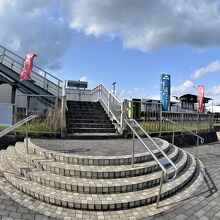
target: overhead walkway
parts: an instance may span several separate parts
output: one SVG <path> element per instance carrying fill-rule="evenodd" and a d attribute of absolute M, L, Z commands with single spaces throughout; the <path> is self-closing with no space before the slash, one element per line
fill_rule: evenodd
<path fill-rule="evenodd" d="M 48 96 L 60 97 L 62 92 L 61 85 L 62 81 L 54 76 L 39 68 L 34 65 L 31 76 L 31 80 L 27 81 L 20 81 L 20 75 L 22 71 L 23 67 L 24 59 L 16 54 L 1 46 L 0 47 L 0 82 L 10 84 L 14 89 L 15 87 L 24 93 L 39 95 L 45 96 L 40 98 L 41 100 L 50 104 L 55 102 L 54 97 L 53 99 Z"/>

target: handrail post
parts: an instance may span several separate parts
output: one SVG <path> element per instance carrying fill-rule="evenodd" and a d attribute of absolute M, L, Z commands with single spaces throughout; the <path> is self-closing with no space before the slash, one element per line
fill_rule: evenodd
<path fill-rule="evenodd" d="M 160 200 L 160 199 L 162 188 L 163 183 L 164 179 L 164 172 L 163 169 L 161 173 L 160 184 L 157 198 L 156 208 L 158 208 L 158 207 Z"/>
<path fill-rule="evenodd" d="M 109 115 L 110 109 L 109 111 L 110 101 L 110 93 L 108 91 L 108 104 L 107 102 L 108 113 Z"/>
<path fill-rule="evenodd" d="M 172 140 L 172 145 L 174 145 L 174 141 L 175 131 L 173 131 Z"/>
<path fill-rule="evenodd" d="M 62 89 L 62 93 L 61 108 L 61 119 L 60 117 L 61 121 L 61 138 L 66 138 L 67 134 L 66 119 L 66 106 L 67 108 L 66 104 L 67 100 L 66 93 L 66 81 L 63 81 Z"/>
<path fill-rule="evenodd" d="M 125 106 L 124 102 L 126 101 L 122 102 L 121 101 L 120 111 L 121 109 L 120 118 L 120 124 L 123 130 L 124 127 L 123 125 L 124 117 L 124 104 Z"/>
<path fill-rule="evenodd" d="M 26 124 L 26 147 L 27 155 L 29 153 L 28 150 L 28 125 L 27 127 L 28 123 L 27 121 Z M 29 95 L 28 97 L 27 95 L 27 100 L 26 113 L 27 118 L 28 116 L 28 110 L 30 99 Z"/>
<path fill-rule="evenodd" d="M 197 141 L 196 150 L 196 158 L 198 158 L 198 153 L 199 141 L 199 137 L 197 137 Z"/>
<path fill-rule="evenodd" d="M 99 95 L 98 100 L 101 100 L 101 85 L 98 86 L 99 90 L 98 91 L 99 94 L 98 97 Z"/>
<path fill-rule="evenodd" d="M 162 132 L 162 106 L 160 103 L 160 122 L 159 126 L 160 130 L 159 132 L 159 136 L 161 136 Z"/>
<path fill-rule="evenodd" d="M 132 151 L 132 164 L 131 164 L 133 168 L 134 166 L 134 155 L 135 141 L 135 135 L 133 132 L 133 138 Z"/>

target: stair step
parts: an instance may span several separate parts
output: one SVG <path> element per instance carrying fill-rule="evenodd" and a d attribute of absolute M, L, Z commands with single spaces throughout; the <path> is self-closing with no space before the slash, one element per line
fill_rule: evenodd
<path fill-rule="evenodd" d="M 87 128 L 113 128 L 114 130 L 114 125 L 112 124 L 103 124 L 87 123 L 67 123 L 67 129 L 70 130 L 68 129 Z"/>
<path fill-rule="evenodd" d="M 67 136 L 68 139 L 79 140 L 101 140 L 106 139 L 104 140 L 115 139 L 123 139 L 123 136 L 117 133 L 68 133 Z"/>
<path fill-rule="evenodd" d="M 81 107 L 81 106 L 85 107 L 89 106 L 87 107 L 94 106 L 101 106 L 100 102 L 91 102 L 77 101 L 72 102 L 68 101 L 67 102 L 67 106 L 77 106 Z"/>
<path fill-rule="evenodd" d="M 50 210 L 55 210 L 51 212 L 47 210 L 47 216 L 49 216 L 61 219 L 69 218 L 73 220 L 76 220 L 84 218 L 87 219 L 97 219 L 110 220 L 115 219 L 120 220 L 149 218 L 149 213 L 151 217 L 155 213 L 154 209 L 157 214 L 163 212 L 176 204 L 182 200 L 186 199 L 196 191 L 201 184 L 203 180 L 203 176 L 204 168 L 203 164 L 199 161 L 197 170 L 196 174 L 185 186 L 187 190 L 182 190 L 181 195 L 177 193 L 171 197 L 166 198 L 160 201 L 158 209 L 155 209 L 155 205 L 154 203 L 149 205 L 135 208 L 122 210 L 118 211 L 98 211 L 92 212 L 94 211 L 89 211 L 78 210 L 67 208 L 62 207 L 62 212 L 60 212 L 60 207 L 50 204 L 41 201 L 41 206 L 35 206 L 40 201 L 20 191 L 11 185 L 8 181 L 0 177 L 0 185 L 3 192 L 14 200 L 15 200 L 21 203 L 25 206 L 30 208 L 30 209 L 38 212 L 45 215 L 45 209 Z M 41 208 L 44 207 L 44 209 Z"/>
<path fill-rule="evenodd" d="M 73 119 L 67 118 L 67 123 L 69 124 L 82 123 L 97 124 L 112 124 L 112 123 L 109 119 L 107 120 L 103 120 L 87 119 Z"/>
<path fill-rule="evenodd" d="M 87 110 L 92 111 L 98 111 L 96 110 L 100 111 L 104 111 L 103 110 L 102 106 L 80 106 L 82 107 L 78 106 L 68 106 L 68 111 L 78 111 L 76 110 L 81 111 L 79 110 L 84 111 L 89 111 Z"/>
<path fill-rule="evenodd" d="M 113 128 L 68 128 L 68 132 L 71 133 L 114 133 L 117 131 Z"/>
<path fill-rule="evenodd" d="M 31 140 L 29 140 L 29 152 L 33 153 L 34 154 L 41 155 L 45 156 L 50 159 L 53 159 L 58 162 L 62 162 L 79 165 L 93 165 L 97 166 L 102 165 L 108 166 L 109 165 L 127 165 L 131 164 L 132 159 L 131 155 L 109 156 L 102 156 L 78 155 L 66 153 L 63 153 L 45 149 L 45 148 L 40 147 Z M 134 163 L 136 164 L 145 162 L 153 160 L 153 159 L 149 152 L 146 149 L 146 152 L 142 153 L 135 153 L 134 158 Z M 170 149 L 172 146 L 166 141 L 161 139 L 155 138 L 153 138 L 153 139 L 164 153 L 168 153 Z M 152 151 L 157 158 L 161 157 L 161 152 L 157 149 L 152 150 Z M 17 142 L 15 146 L 21 146 L 21 147 L 25 144 L 21 142 Z M 105 143 L 110 144 L 112 143 L 107 141 L 106 139 Z M 86 141 L 87 142 L 82 144 L 89 144 L 90 141 Z M 148 144 L 147 140 L 143 139 L 146 144 Z"/>
<path fill-rule="evenodd" d="M 49 172 L 65 176 L 74 176 L 83 178 L 98 179 L 124 178 L 126 177 L 139 176 L 144 174 L 148 174 L 160 170 L 160 168 L 156 161 L 152 161 L 136 164 L 133 168 L 129 165 L 111 166 L 86 166 L 71 164 L 60 162 L 55 161 L 52 159 L 48 159 L 43 156 L 36 155 L 30 154 L 26 155 L 24 147 L 20 146 L 16 146 L 14 150 L 15 150 L 15 154 L 25 162 L 31 165 Z M 173 161 L 177 160 L 178 153 L 178 149 L 173 147 L 169 153 L 168 152 L 168 157 Z"/>
<path fill-rule="evenodd" d="M 73 119 L 78 119 L 82 120 L 80 119 L 93 120 L 110 120 L 108 116 L 107 115 L 105 116 L 101 116 L 103 115 L 99 116 L 98 115 L 96 116 L 93 115 L 88 117 L 89 116 L 85 116 L 83 117 L 79 115 L 67 115 L 68 119 L 66 120 Z"/>
<path fill-rule="evenodd" d="M 81 193 L 101 194 L 120 193 L 142 190 L 144 189 L 153 187 L 159 184 L 161 176 L 161 170 L 151 174 L 140 176 L 120 179 L 108 179 L 108 182 L 104 179 L 95 179 L 89 180 L 85 178 L 75 178 L 63 176 L 62 179 L 60 175 L 50 173 L 39 169 L 29 165 L 25 163 L 15 155 L 12 148 L 9 155 L 7 155 L 8 163 L 19 173 L 30 179 L 35 182 L 61 190 L 71 191 Z M 181 156 L 176 165 L 179 174 L 183 170 L 186 164 L 187 160 L 187 154 L 181 151 Z M 173 167 L 169 167 L 167 171 L 168 171 L 168 178 L 170 178 L 174 175 L 174 171 Z"/>
<path fill-rule="evenodd" d="M 66 114 L 67 118 L 69 116 L 77 116 L 86 117 L 95 116 L 93 117 L 99 116 L 100 118 L 100 116 L 104 117 L 106 116 L 107 118 L 107 114 L 104 112 L 84 112 L 78 111 L 80 112 L 67 112 Z"/>
<path fill-rule="evenodd" d="M 156 202 L 157 197 L 158 193 L 158 186 L 148 189 L 144 189 L 139 191 L 129 192 L 117 194 L 84 194 L 73 192 L 69 192 L 56 189 L 46 186 L 41 185 L 26 178 L 20 175 L 15 171 L 9 167 L 6 167 L 6 172 L 4 172 L 4 177 L 14 186 L 23 192 L 31 196 L 47 203 L 53 204 L 59 206 L 66 207 L 83 210 L 87 210 L 94 211 L 94 210 L 101 211 L 117 210 L 138 207 L 142 205 L 146 205 L 151 203 Z M 190 156 L 190 161 L 187 166 L 178 178 L 171 182 L 164 183 L 161 194 L 161 200 L 165 197 L 170 196 L 181 189 L 193 176 L 196 169 L 196 162 L 194 158 Z"/>

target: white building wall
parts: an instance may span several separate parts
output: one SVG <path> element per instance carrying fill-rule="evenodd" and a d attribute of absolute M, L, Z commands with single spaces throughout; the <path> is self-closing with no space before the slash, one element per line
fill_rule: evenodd
<path fill-rule="evenodd" d="M 10 85 L 6 84 L 1 84 L 0 87 L 0 103 L 11 103 L 11 93 L 12 87 Z"/>

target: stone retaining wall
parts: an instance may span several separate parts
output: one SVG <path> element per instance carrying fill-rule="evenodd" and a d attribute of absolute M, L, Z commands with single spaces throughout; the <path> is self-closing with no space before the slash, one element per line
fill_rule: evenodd
<path fill-rule="evenodd" d="M 197 142 L 197 138 L 194 136 L 190 134 L 175 134 L 174 144 L 179 147 L 183 147 L 196 146 Z M 204 138 L 204 142 L 205 144 L 214 142 L 218 141 L 218 139 L 217 135 L 215 131 L 211 131 L 209 132 L 199 132 L 198 135 Z M 172 136 L 171 134 L 169 135 L 160 137 L 163 139 L 166 140 L 171 143 L 172 141 Z"/>

